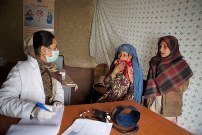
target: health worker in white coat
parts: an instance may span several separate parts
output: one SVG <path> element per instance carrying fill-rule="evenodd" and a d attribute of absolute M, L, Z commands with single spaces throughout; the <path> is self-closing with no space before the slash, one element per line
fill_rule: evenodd
<path fill-rule="evenodd" d="M 29 119 L 31 118 L 35 118 L 41 121 L 50 120 L 56 113 L 53 108 L 61 106 L 64 102 L 64 92 L 61 83 L 61 76 L 58 71 L 54 63 L 54 61 L 58 58 L 59 52 L 57 46 L 57 42 L 54 36 L 51 32 L 45 31 L 37 31 L 29 37 L 25 44 L 25 51 L 27 55 L 27 61 L 19 61 L 12 69 L 8 75 L 6 80 L 3 84 L 0 90 L 0 114 L 12 117 L 19 118 L 25 118 Z M 49 109 L 50 111 L 45 110 L 36 105 L 37 101 L 38 102 L 42 103 L 45 107 Z"/>

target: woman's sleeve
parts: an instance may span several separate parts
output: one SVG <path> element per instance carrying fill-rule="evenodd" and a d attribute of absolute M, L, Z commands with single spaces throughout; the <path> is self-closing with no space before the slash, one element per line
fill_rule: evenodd
<path fill-rule="evenodd" d="M 20 98 L 22 90 L 22 82 L 19 70 L 18 69 L 16 65 L 10 72 L 8 75 L 7 79 L 3 84 L 0 90 L 0 114 L 12 117 L 21 118 L 30 118 L 30 116 L 31 112 L 35 105 L 35 103 L 32 103 L 28 101 L 22 100 Z"/>
<path fill-rule="evenodd" d="M 183 84 L 176 89 L 176 92 L 183 93 L 188 89 L 189 81 L 190 80 L 186 80 Z"/>
<path fill-rule="evenodd" d="M 114 82 L 111 76 L 111 73 L 107 75 L 106 76 L 104 80 L 104 83 L 105 87 L 109 87 L 113 84 L 111 83 L 115 83 Z"/>
<path fill-rule="evenodd" d="M 129 85 L 129 89 L 127 93 L 124 97 L 123 100 L 134 100 L 134 91 L 133 87 L 130 87 Z"/>

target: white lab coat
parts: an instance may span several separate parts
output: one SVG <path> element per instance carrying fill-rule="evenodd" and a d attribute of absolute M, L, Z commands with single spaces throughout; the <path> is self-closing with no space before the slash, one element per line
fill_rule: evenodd
<path fill-rule="evenodd" d="M 18 118 L 30 118 L 30 115 L 32 110 L 35 105 L 36 102 L 40 102 L 44 104 L 45 102 L 45 96 L 43 84 L 41 75 L 39 67 L 37 61 L 32 57 L 28 55 L 28 59 L 25 61 L 21 61 L 16 64 L 13 68 L 8 75 L 7 79 L 2 86 L 0 90 L 0 114 Z M 57 86 L 55 100 L 61 101 L 63 104 L 64 100 L 64 91 L 60 82 L 57 81 Z"/>

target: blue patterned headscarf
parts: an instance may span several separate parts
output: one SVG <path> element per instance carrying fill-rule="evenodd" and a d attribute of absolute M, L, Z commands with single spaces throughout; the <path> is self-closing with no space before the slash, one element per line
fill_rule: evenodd
<path fill-rule="evenodd" d="M 114 62 L 117 58 L 118 60 L 118 52 L 122 51 L 125 52 L 126 52 L 132 56 L 132 60 L 133 74 L 134 90 L 134 97 L 136 102 L 141 103 L 142 96 L 143 90 L 143 75 L 141 67 L 139 63 L 139 62 L 136 51 L 135 47 L 129 44 L 122 44 L 121 46 L 116 49 L 115 50 L 115 55 Z"/>

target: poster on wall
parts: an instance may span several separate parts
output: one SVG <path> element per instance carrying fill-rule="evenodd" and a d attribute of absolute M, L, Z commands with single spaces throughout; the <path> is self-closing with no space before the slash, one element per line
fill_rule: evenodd
<path fill-rule="evenodd" d="M 23 27 L 23 38 L 24 38 L 34 32 L 40 30 L 47 30 L 53 32 L 54 32 L 54 0 L 23 0 Z"/>

